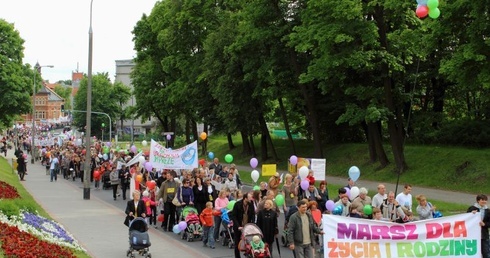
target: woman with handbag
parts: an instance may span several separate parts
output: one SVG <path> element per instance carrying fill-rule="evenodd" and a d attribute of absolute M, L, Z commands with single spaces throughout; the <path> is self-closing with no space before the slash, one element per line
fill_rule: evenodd
<path fill-rule="evenodd" d="M 185 206 L 190 205 L 194 205 L 194 195 L 192 187 L 190 185 L 190 180 L 188 179 L 184 179 L 180 188 L 178 192 L 177 193 L 177 198 L 180 203 L 180 207 L 178 208 L 177 209 L 178 218 L 180 219 L 182 210 Z"/>

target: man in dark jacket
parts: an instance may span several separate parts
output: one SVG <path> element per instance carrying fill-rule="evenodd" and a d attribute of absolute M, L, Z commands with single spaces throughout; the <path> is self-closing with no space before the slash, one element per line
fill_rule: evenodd
<path fill-rule="evenodd" d="M 488 197 L 484 194 L 476 195 L 476 203 L 468 208 L 467 212 L 472 212 L 474 213 L 479 212 L 481 219 L 480 223 L 481 229 L 481 253 L 483 258 L 489 258 L 490 256 L 489 230 L 488 229 L 490 226 L 490 211 L 487 206 Z"/>
<path fill-rule="evenodd" d="M 26 161 L 23 155 L 22 151 L 21 151 L 17 159 L 17 169 L 20 179 L 20 181 L 25 181 L 24 178 L 26 171 Z"/>
<path fill-rule="evenodd" d="M 317 225 L 312 218 L 311 214 L 307 213 L 307 203 L 304 199 L 297 202 L 298 212 L 294 213 L 289 219 L 288 226 L 287 242 L 290 249 L 295 253 L 295 257 L 300 258 L 314 258 L 314 251 L 313 247 L 315 238 L 315 234 L 324 234 Z M 303 225 L 309 225 L 309 229 L 304 231 L 303 230 Z M 303 234 L 303 232 L 307 232 L 307 234 Z"/>
<path fill-rule="evenodd" d="M 235 258 L 240 258 L 239 244 L 241 236 L 241 231 L 244 225 L 248 223 L 254 223 L 255 214 L 254 207 L 250 201 L 252 197 L 252 193 L 248 193 L 243 195 L 243 199 L 236 202 L 230 216 L 233 222 L 233 227 L 235 248 L 234 253 L 235 251 Z"/>

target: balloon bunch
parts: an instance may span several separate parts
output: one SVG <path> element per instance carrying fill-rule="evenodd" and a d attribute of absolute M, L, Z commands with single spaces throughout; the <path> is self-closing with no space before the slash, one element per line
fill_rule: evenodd
<path fill-rule="evenodd" d="M 416 13 L 417 17 L 421 18 L 425 18 L 428 14 L 431 19 L 437 19 L 440 15 L 440 9 L 438 8 L 439 4 L 439 0 L 417 0 L 418 5 L 417 6 Z"/>

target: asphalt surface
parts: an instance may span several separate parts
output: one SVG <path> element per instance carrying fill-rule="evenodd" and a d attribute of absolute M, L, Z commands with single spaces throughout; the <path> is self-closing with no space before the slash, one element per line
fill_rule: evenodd
<path fill-rule="evenodd" d="M 83 185 L 79 178 L 75 181 L 58 178 L 57 182 L 51 182 L 45 172 L 45 167 L 38 162 L 31 164 L 29 157 L 28 174 L 22 184 L 41 206 L 49 213 L 52 218 L 64 226 L 80 243 L 87 251 L 91 257 L 103 258 L 124 257 L 129 246 L 128 239 L 128 228 L 122 224 L 125 217 L 124 210 L 127 204 L 120 196 L 115 202 L 112 197 L 112 190 L 95 190 L 92 182 L 90 200 L 83 200 Z M 152 227 L 148 230 L 152 244 L 150 251 L 153 257 L 210 257 L 219 258 L 234 257 L 233 250 L 221 245 L 221 243 L 216 243 L 216 249 L 202 247 L 202 243 L 198 241 L 192 242 L 187 242 L 178 235 L 171 232 L 164 232 L 159 228 Z M 466 204 L 470 205 L 474 203 L 475 196 L 470 194 L 419 187 L 413 185 L 412 196 L 422 193 L 430 200 L 434 199 L 449 202 Z M 368 188 L 370 197 L 375 194 L 378 182 L 359 180 L 356 185 Z M 330 183 L 342 185 L 347 183 L 347 178 L 332 177 L 327 176 L 326 180 Z M 281 247 L 281 257 L 292 258 L 293 256 L 289 249 Z M 249 167 L 238 167 L 241 177 L 249 177 Z M 280 233 L 279 238 L 282 234 L 282 228 L 284 221 L 284 214 L 281 214 L 279 222 Z M 385 183 L 387 190 L 394 190 L 396 185 Z M 13 151 L 9 151 L 7 157 L 10 162 L 13 157 Z M 279 257 L 275 243 L 273 257 Z M 336 189 L 330 189 L 330 195 L 334 197 Z"/>

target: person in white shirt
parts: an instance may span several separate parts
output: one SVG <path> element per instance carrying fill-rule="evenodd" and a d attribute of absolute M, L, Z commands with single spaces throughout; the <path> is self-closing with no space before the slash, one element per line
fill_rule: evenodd
<path fill-rule="evenodd" d="M 383 200 L 387 199 L 387 196 L 385 192 L 386 190 L 385 186 L 383 184 L 379 184 L 377 188 L 378 192 L 377 194 L 373 196 L 372 201 L 372 205 L 373 207 L 377 207 L 379 208 L 383 202 Z"/>
<path fill-rule="evenodd" d="M 58 156 L 58 154 L 53 154 L 53 157 L 55 158 L 51 158 L 50 163 L 50 181 L 53 182 L 53 178 L 56 183 L 57 179 L 57 176 L 58 170 L 60 166 Z"/>
<path fill-rule="evenodd" d="M 403 192 L 402 192 L 396 196 L 396 199 L 399 204 L 410 211 L 412 211 L 412 197 L 411 193 L 412 187 L 410 184 L 406 184 L 404 187 L 404 188 Z"/>

